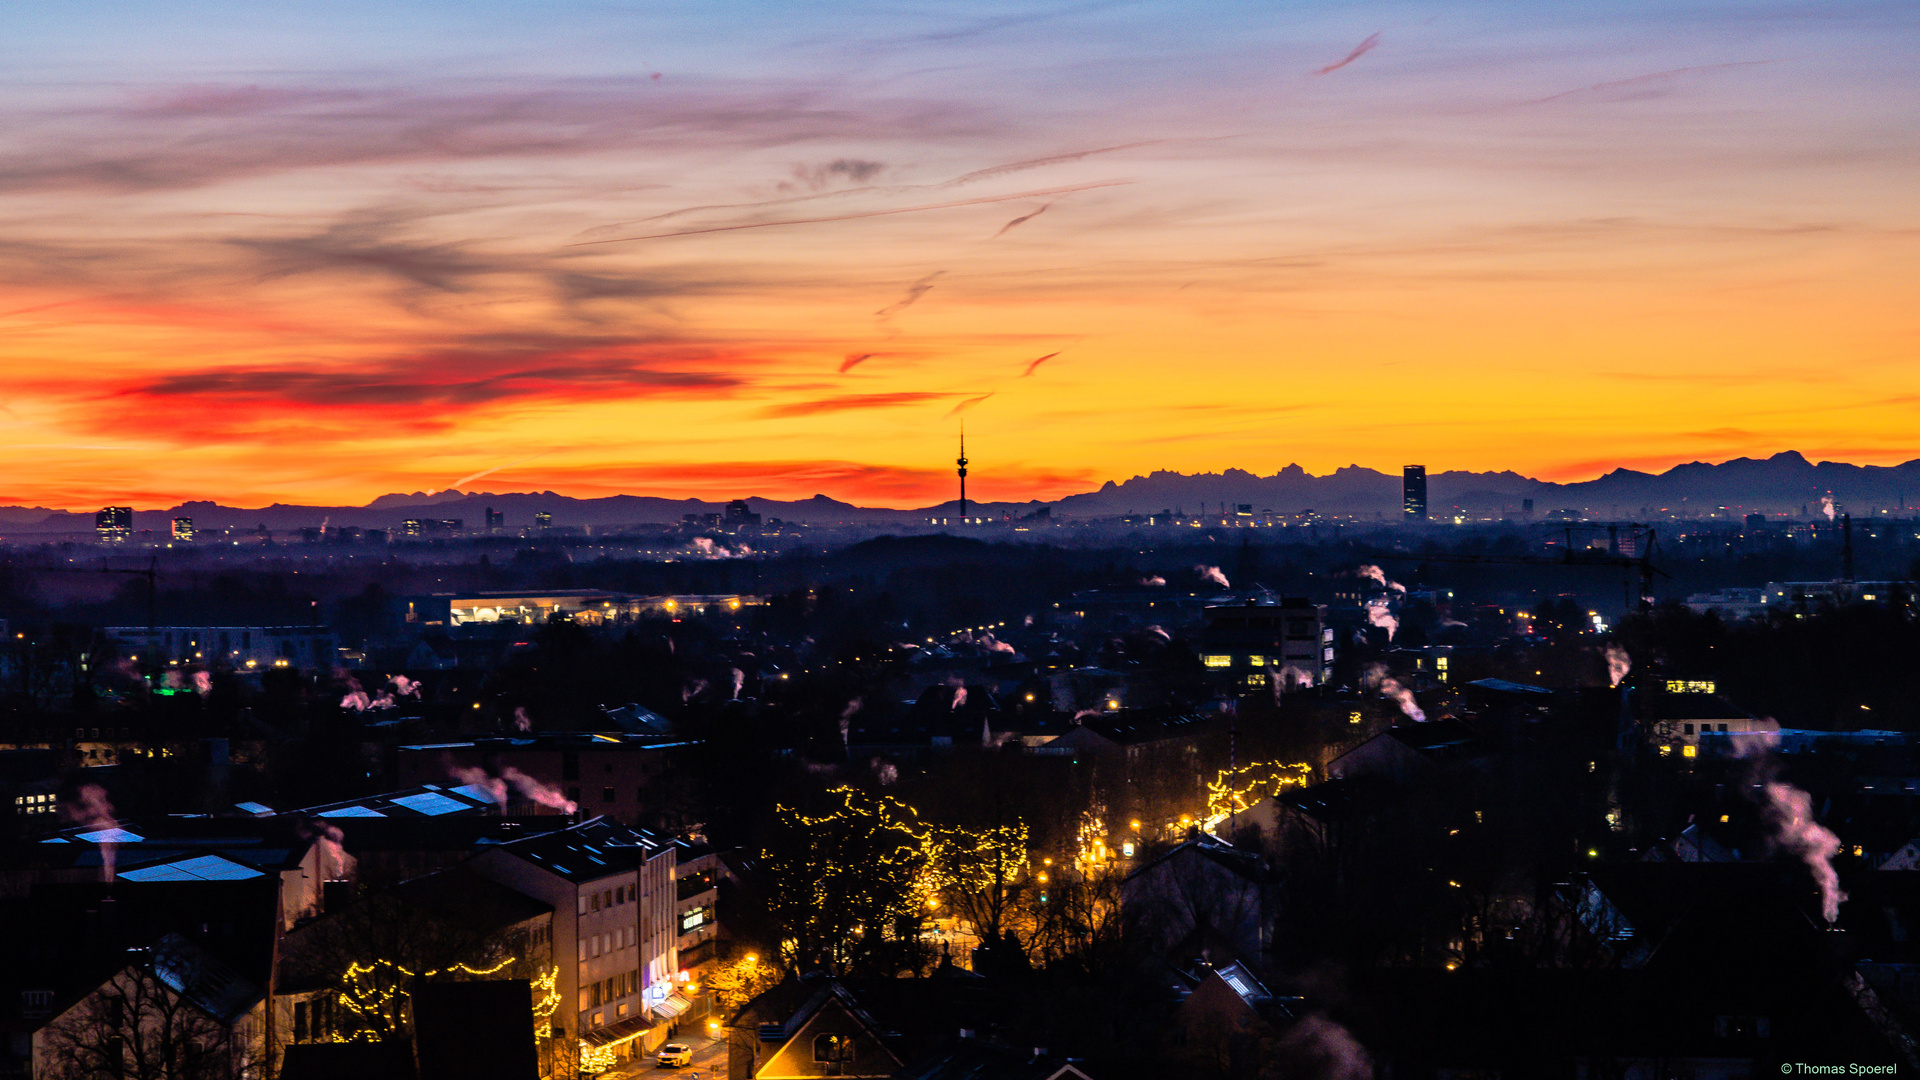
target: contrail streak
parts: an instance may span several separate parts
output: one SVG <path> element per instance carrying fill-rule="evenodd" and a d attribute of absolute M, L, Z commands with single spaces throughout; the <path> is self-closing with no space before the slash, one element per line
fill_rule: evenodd
<path fill-rule="evenodd" d="M 993 237 L 997 238 L 1010 230 L 1042 214 L 1052 203 L 1047 203 L 1030 213 L 1007 222 Z"/>
<path fill-rule="evenodd" d="M 1778 63 L 1777 59 L 1730 62 L 1716 64 L 1690 66 L 1594 84 L 1586 87 L 1565 91 L 1529 101 L 1524 104 L 1540 104 L 1576 95 L 1611 89 L 1688 73 Z"/>
<path fill-rule="evenodd" d="M 1317 70 L 1315 75 L 1324 75 L 1348 65 L 1378 45 L 1382 34 L 1376 32 L 1364 40 L 1345 57 L 1339 61 Z"/>
<path fill-rule="evenodd" d="M 567 247 L 587 246 L 782 226 L 815 224 L 945 209 L 1035 198 L 1130 184 L 1129 180 L 1111 180 L 995 196 L 990 196 L 946 202 L 822 217 L 736 224 L 599 240 L 577 242 Z"/>
<path fill-rule="evenodd" d="M 471 474 L 453 482 L 446 490 L 454 490 L 471 481 L 488 476 L 496 472 L 530 462 L 548 456 L 559 451 L 550 450 L 540 454 L 495 466 Z"/>

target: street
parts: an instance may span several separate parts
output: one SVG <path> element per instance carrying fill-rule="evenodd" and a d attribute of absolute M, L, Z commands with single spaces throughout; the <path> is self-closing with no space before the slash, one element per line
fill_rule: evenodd
<path fill-rule="evenodd" d="M 725 1038 L 711 1038 L 693 1024 L 683 1024 L 683 1034 L 671 1040 L 692 1046 L 694 1050 L 693 1062 L 686 1067 L 660 1068 L 655 1054 L 640 1056 L 600 1075 L 600 1077 L 624 1080 L 646 1076 L 650 1080 L 723 1080 L 727 1066 L 727 1042 Z"/>

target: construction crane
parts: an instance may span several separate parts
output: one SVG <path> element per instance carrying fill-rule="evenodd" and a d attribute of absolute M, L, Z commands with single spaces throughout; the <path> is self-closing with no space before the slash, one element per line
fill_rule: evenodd
<path fill-rule="evenodd" d="M 147 640 L 145 648 L 151 655 L 156 637 L 156 615 L 158 568 L 156 555 L 151 557 L 145 568 L 112 567 L 103 560 L 99 567 L 81 566 L 46 566 L 14 564 L 9 560 L 0 564 L 0 568 L 19 572 L 40 573 L 126 574 L 145 578 L 147 582 Z"/>
<path fill-rule="evenodd" d="M 1642 611 L 1650 609 L 1653 599 L 1653 580 L 1655 576 L 1666 578 L 1671 576 L 1652 563 L 1658 533 L 1651 527 L 1630 524 L 1605 526 L 1610 536 L 1607 550 L 1576 550 L 1571 543 L 1574 529 L 1593 530 L 1600 526 L 1569 526 L 1566 531 L 1567 545 L 1558 555 L 1505 554 L 1418 554 L 1383 551 L 1361 552 L 1368 559 L 1494 565 L 1533 565 L 1575 567 L 1617 567 L 1634 569 L 1638 574 L 1639 592 L 1637 604 L 1629 597 L 1629 606 Z M 1634 555 L 1624 555 L 1619 552 L 1619 529 L 1624 528 L 1636 531 L 1628 538 L 1634 541 Z"/>

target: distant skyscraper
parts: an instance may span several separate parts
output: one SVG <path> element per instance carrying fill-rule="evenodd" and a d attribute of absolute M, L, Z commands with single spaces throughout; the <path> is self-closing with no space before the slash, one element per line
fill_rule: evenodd
<path fill-rule="evenodd" d="M 551 528 L 552 524 L 552 514 L 547 511 L 539 511 L 534 514 L 534 524 L 537 529 L 544 531 Z"/>
<path fill-rule="evenodd" d="M 1409 465 L 1403 469 L 1403 515 L 1405 520 L 1411 522 L 1425 522 L 1428 518 L 1428 504 L 1426 471 L 1423 465 Z"/>
<path fill-rule="evenodd" d="M 172 538 L 179 542 L 190 542 L 194 540 L 195 532 L 192 517 L 177 517 L 172 520 Z"/>
<path fill-rule="evenodd" d="M 964 519 L 967 515 L 968 502 L 966 494 L 966 483 L 968 459 L 965 454 L 964 445 L 964 429 L 962 425 L 960 437 L 959 455 L 957 461 L 957 473 L 959 480 L 959 515 Z"/>
<path fill-rule="evenodd" d="M 496 511 L 490 506 L 485 508 L 486 532 L 491 535 L 504 530 L 504 511 Z"/>
<path fill-rule="evenodd" d="M 130 537 L 133 521 L 131 508 L 108 506 L 96 513 L 96 530 L 102 540 L 114 542 L 123 541 Z"/>

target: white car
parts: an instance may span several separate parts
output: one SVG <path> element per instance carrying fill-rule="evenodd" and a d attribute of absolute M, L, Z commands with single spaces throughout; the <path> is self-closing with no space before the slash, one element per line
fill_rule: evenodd
<path fill-rule="evenodd" d="M 668 1043 L 659 1050 L 657 1057 L 658 1065 L 662 1067 L 679 1067 L 691 1064 L 693 1056 L 693 1050 L 689 1045 L 674 1043 Z"/>

